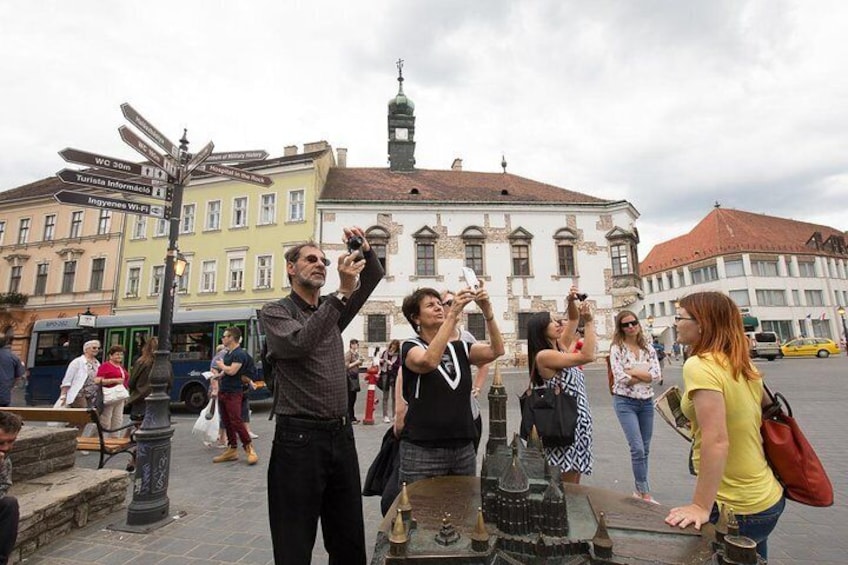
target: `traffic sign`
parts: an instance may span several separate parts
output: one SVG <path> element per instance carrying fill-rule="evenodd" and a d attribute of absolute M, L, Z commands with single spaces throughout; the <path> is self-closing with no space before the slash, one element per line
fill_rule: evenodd
<path fill-rule="evenodd" d="M 122 140 L 148 160 L 164 170 L 173 177 L 177 177 L 177 166 L 174 160 L 169 157 L 165 157 L 139 137 L 131 130 L 125 126 L 120 126 L 118 129 Z"/>
<path fill-rule="evenodd" d="M 198 169 L 208 173 L 215 174 L 229 177 L 246 182 L 266 186 L 272 185 L 273 181 L 270 177 L 252 172 L 217 164 L 203 164 Z"/>
<path fill-rule="evenodd" d="M 191 158 L 185 168 L 185 176 L 187 176 L 206 160 L 212 152 L 214 148 L 214 143 L 211 141 Z"/>
<path fill-rule="evenodd" d="M 103 209 L 109 209 L 121 212 L 160 218 L 165 218 L 167 210 L 165 206 L 109 198 L 83 193 L 62 190 L 54 193 L 54 197 L 59 203 Z"/>
<path fill-rule="evenodd" d="M 143 132 L 155 143 L 175 159 L 179 159 L 180 155 L 179 148 L 143 117 L 131 106 L 127 103 L 123 103 L 121 106 L 122 113 L 128 121 L 137 127 Z"/>
<path fill-rule="evenodd" d="M 92 166 L 98 168 L 134 175 L 143 176 L 155 180 L 167 182 L 172 182 L 174 179 L 168 175 L 165 171 L 157 167 L 147 165 L 143 165 L 136 163 L 70 148 L 66 148 L 58 153 L 68 162 Z"/>
<path fill-rule="evenodd" d="M 68 169 L 64 169 L 56 174 L 63 182 L 85 186 L 90 186 L 105 190 L 111 190 L 129 193 L 164 200 L 170 200 L 171 196 L 171 191 L 168 185 L 159 185 L 155 186 L 134 182 Z"/>
<path fill-rule="evenodd" d="M 251 151 L 239 151 L 212 153 L 206 160 L 205 163 L 217 163 L 240 162 L 262 160 L 266 159 L 270 154 L 264 150 L 253 150 Z"/>

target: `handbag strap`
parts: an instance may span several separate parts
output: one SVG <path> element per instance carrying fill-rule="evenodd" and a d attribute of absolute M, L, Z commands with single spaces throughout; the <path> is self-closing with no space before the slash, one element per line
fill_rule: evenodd
<path fill-rule="evenodd" d="M 772 419 L 780 414 L 784 414 L 790 417 L 793 415 L 791 407 L 784 395 L 779 392 L 772 392 L 766 385 L 764 381 L 763 383 L 764 391 L 771 401 L 771 404 L 763 409 L 763 417 L 765 418 Z"/>

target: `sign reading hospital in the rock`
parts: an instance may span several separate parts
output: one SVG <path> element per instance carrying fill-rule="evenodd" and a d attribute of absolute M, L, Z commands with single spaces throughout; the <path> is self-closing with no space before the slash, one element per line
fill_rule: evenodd
<path fill-rule="evenodd" d="M 165 206 L 116 199 L 83 193 L 62 190 L 54 194 L 54 198 L 60 203 L 102 209 L 107 209 L 132 214 L 162 218 L 166 217 L 167 209 Z"/>

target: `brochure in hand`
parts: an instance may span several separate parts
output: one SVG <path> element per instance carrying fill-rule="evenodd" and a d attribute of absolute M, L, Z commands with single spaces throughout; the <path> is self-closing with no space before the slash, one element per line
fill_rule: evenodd
<path fill-rule="evenodd" d="M 672 428 L 689 442 L 693 441 L 691 427 L 691 423 L 683 413 L 680 406 L 681 400 L 681 390 L 676 386 L 671 386 L 656 398 L 654 402 L 655 409 L 661 416 Z"/>

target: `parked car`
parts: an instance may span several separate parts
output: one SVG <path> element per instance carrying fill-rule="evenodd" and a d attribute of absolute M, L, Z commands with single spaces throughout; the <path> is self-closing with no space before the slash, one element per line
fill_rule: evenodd
<path fill-rule="evenodd" d="M 787 357 L 794 356 L 815 356 L 823 358 L 839 354 L 841 350 L 835 342 L 829 339 L 821 338 L 801 338 L 787 341 L 781 348 L 783 355 Z"/>
<path fill-rule="evenodd" d="M 747 333 L 749 341 L 749 350 L 751 358 L 764 358 L 770 361 L 782 356 L 779 338 L 776 333 L 768 331 L 762 332 L 751 332 Z"/>

